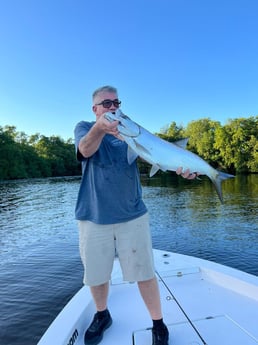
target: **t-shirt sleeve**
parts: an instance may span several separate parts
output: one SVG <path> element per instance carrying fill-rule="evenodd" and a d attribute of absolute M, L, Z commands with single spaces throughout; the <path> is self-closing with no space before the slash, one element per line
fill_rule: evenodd
<path fill-rule="evenodd" d="M 74 130 L 75 146 L 76 156 L 79 161 L 85 160 L 88 158 L 83 157 L 78 148 L 81 138 L 87 134 L 92 126 L 93 126 L 93 123 L 82 121 L 76 125 L 76 126 Z"/>

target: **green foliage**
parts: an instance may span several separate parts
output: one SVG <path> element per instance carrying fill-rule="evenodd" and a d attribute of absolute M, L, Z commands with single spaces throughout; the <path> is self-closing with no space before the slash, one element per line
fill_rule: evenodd
<path fill-rule="evenodd" d="M 220 160 L 223 166 L 228 169 L 233 170 L 237 172 L 258 172 L 258 116 L 254 117 L 234 119 L 229 121 L 229 123 L 219 130 L 216 134 L 216 138 L 215 142 L 214 147 L 219 150 L 220 154 Z"/>
<path fill-rule="evenodd" d="M 38 134 L 28 137 L 22 132 L 16 132 L 16 128 L 12 126 L 5 126 L 4 128 L 0 126 L 0 146 L 1 150 L 0 157 L 0 179 L 9 179 L 39 177 L 66 176 L 72 176 L 80 174 L 80 167 L 76 159 L 74 145 L 71 140 L 65 141 L 56 136 L 52 136 L 49 138 Z"/>
<path fill-rule="evenodd" d="M 163 128 L 162 133 L 159 133 L 158 136 L 163 139 L 172 142 L 170 141 L 175 141 L 181 139 L 183 135 L 183 127 L 181 126 L 177 126 L 175 122 L 173 121 L 167 128 Z"/>
<path fill-rule="evenodd" d="M 24 163 L 22 154 L 22 150 L 19 144 L 15 140 L 16 134 L 15 127 L 7 126 L 4 131 L 0 126 L 0 145 L 1 149 L 0 162 L 0 178 L 5 179 L 22 178 L 27 177 Z"/>
<path fill-rule="evenodd" d="M 200 120 L 190 122 L 186 128 L 184 132 L 184 136 L 189 138 L 189 145 L 188 149 L 196 153 L 210 163 L 218 161 L 218 151 L 214 149 L 214 144 L 216 132 L 221 128 L 220 122 L 211 121 L 208 117 Z"/>

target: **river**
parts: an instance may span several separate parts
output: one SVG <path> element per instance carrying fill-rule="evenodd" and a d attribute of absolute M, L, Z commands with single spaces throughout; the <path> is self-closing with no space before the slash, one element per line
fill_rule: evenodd
<path fill-rule="evenodd" d="M 79 255 L 77 225 L 74 219 L 74 210 L 80 178 L 53 178 L 51 179 L 36 179 L 0 182 L 0 234 L 1 248 L 0 294 L 1 300 L 0 331 L 0 345 L 35 345 L 52 320 L 82 285 L 83 270 Z M 163 174 L 162 177 L 142 178 L 144 200 L 149 210 L 153 242 L 153 247 L 199 257 L 240 269 L 251 274 L 258 275 L 258 175 L 239 176 L 223 182 L 224 204 L 221 204 L 210 181 L 204 177 L 201 181 L 187 181 L 178 177 Z"/>

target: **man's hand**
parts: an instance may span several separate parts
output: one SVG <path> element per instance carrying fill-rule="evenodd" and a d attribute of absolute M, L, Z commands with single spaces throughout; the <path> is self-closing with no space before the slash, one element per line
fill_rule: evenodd
<path fill-rule="evenodd" d="M 190 173 L 190 171 L 188 168 L 184 173 L 183 171 L 183 167 L 179 167 L 176 171 L 177 176 L 178 175 L 181 175 L 182 177 L 190 180 L 194 179 L 200 175 L 198 172 Z"/>
<path fill-rule="evenodd" d="M 117 129 L 118 121 L 111 122 L 111 123 L 105 119 L 104 114 L 97 118 L 96 122 L 85 136 L 81 138 L 78 148 L 80 153 L 83 157 L 87 158 L 93 155 L 98 149 L 100 145 L 105 134 L 109 134 L 113 135 L 117 137 L 119 133 Z"/>
<path fill-rule="evenodd" d="M 116 136 L 120 135 L 119 134 L 117 127 L 119 123 L 119 121 L 117 121 L 109 122 L 105 117 L 103 113 L 102 115 L 97 118 L 95 126 L 98 130 L 99 131 L 105 134 L 110 134 Z"/>

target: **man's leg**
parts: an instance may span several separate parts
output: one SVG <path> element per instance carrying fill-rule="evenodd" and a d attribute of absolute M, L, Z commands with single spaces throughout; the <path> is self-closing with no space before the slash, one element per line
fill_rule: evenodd
<path fill-rule="evenodd" d="M 142 297 L 151 316 L 152 320 L 158 320 L 162 318 L 162 316 L 160 298 L 159 290 L 156 277 L 155 277 L 151 279 L 150 280 L 138 282 L 138 286 Z"/>
<path fill-rule="evenodd" d="M 96 286 L 91 286 L 90 288 L 92 295 L 94 301 L 96 306 L 97 311 L 94 317 L 92 322 L 86 332 L 84 338 L 84 344 L 96 345 L 100 343 L 103 337 L 103 333 L 112 323 L 112 319 L 109 312 L 107 308 L 107 302 L 109 287 L 109 282 Z"/>
<path fill-rule="evenodd" d="M 90 287 L 91 292 L 96 306 L 96 310 L 98 311 L 102 311 L 107 309 L 107 301 L 109 288 L 109 284 L 108 282 L 97 286 L 94 286 Z"/>
<path fill-rule="evenodd" d="M 104 332 L 112 323 L 112 319 L 107 307 L 107 301 L 109 289 L 109 280 L 111 275 L 115 252 L 114 240 L 112 226 L 108 225 L 101 225 L 86 221 L 79 221 L 80 239 L 80 251 L 81 257 L 84 267 L 84 283 L 90 287 L 91 292 L 96 308 L 96 312 L 91 323 L 86 332 L 84 338 L 84 345 L 96 345 L 100 343 L 103 337 Z"/>
<path fill-rule="evenodd" d="M 152 345 L 168 345 L 168 341 L 169 335 L 168 330 L 166 326 L 163 321 L 161 307 L 160 297 L 158 285 L 156 277 L 152 278 L 153 279 L 138 282 L 140 292 L 148 310 L 153 321 L 152 336 Z"/>
<path fill-rule="evenodd" d="M 158 285 L 155 275 L 150 227 L 148 214 L 144 214 L 144 215 L 133 220 L 116 227 L 116 241 L 118 254 L 123 274 L 124 281 L 137 281 L 140 292 L 143 299 L 153 321 L 153 327 L 152 332 L 153 338 L 152 345 L 168 345 L 168 330 L 166 326 L 163 322 L 160 297 Z"/>

